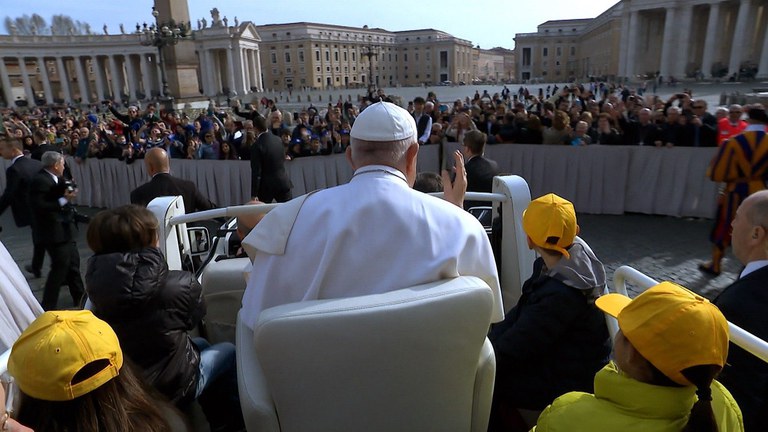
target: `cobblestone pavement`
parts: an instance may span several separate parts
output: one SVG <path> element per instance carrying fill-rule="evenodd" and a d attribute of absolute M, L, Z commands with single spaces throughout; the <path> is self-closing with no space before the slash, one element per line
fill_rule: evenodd
<path fill-rule="evenodd" d="M 710 248 L 708 234 L 712 221 L 700 219 L 685 219 L 670 217 L 631 214 L 620 216 L 594 215 L 579 215 L 581 234 L 605 265 L 611 288 L 614 269 L 624 265 L 629 265 L 657 280 L 668 280 L 676 282 L 712 299 L 736 278 L 741 268 L 740 264 L 729 254 L 724 261 L 722 274 L 715 278 L 704 275 L 696 269 L 699 262 L 709 259 Z M 16 228 L 12 221 L 11 212 L 7 210 L 0 219 L 3 230 L 0 234 L 0 239 L 21 268 L 31 261 L 32 252 L 30 228 Z M 81 261 L 81 271 L 83 275 L 90 252 L 85 239 L 85 227 L 80 228 L 78 239 Z M 28 275 L 28 280 L 35 295 L 40 299 L 49 261 L 46 256 L 43 278 L 35 279 Z M 60 307 L 68 307 L 72 304 L 67 289 L 63 288 L 60 293 Z M 99 209 L 79 208 L 80 213 L 94 215 Z"/>

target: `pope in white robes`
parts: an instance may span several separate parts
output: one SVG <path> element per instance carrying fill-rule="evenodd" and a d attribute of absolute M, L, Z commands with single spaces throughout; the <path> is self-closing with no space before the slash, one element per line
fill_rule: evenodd
<path fill-rule="evenodd" d="M 415 122 L 406 110 L 387 102 L 379 102 L 365 109 L 356 120 L 351 132 L 352 143 L 346 154 L 355 171 L 352 180 L 347 184 L 301 196 L 272 210 L 242 242 L 253 263 L 242 305 L 241 318 L 248 327 L 253 328 L 262 310 L 278 305 L 308 300 L 350 297 L 381 293 L 458 276 L 477 276 L 488 284 L 494 296 L 493 322 L 502 321 L 504 314 L 497 271 L 487 234 L 476 218 L 449 202 L 411 189 L 416 173 L 416 157 L 418 150 Z"/>

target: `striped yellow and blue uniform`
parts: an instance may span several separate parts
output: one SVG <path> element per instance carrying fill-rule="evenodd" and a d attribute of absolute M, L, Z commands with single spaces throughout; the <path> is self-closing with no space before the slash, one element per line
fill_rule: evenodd
<path fill-rule="evenodd" d="M 768 134 L 763 131 L 746 131 L 731 138 L 722 145 L 718 153 L 712 161 L 707 174 L 711 180 L 725 183 L 724 197 L 718 203 L 717 220 L 710 237 L 712 242 L 721 247 L 727 247 L 730 243 L 730 226 L 738 207 L 744 199 L 751 194 L 766 188 L 765 181 L 768 174 Z"/>

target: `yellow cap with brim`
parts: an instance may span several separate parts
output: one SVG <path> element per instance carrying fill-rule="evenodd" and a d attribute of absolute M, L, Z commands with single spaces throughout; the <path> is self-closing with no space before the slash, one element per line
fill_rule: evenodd
<path fill-rule="evenodd" d="M 123 355 L 116 334 L 108 324 L 94 316 L 90 310 L 81 311 L 53 311 L 45 312 L 29 325 L 14 344 L 9 358 L 8 369 L 23 393 L 37 399 L 49 401 L 68 401 L 93 391 L 118 375 L 123 363 Z M 97 369 L 82 377 L 75 377 L 87 365 L 98 365 Z"/>
<path fill-rule="evenodd" d="M 567 259 L 571 257 L 566 249 L 572 245 L 578 232 L 578 228 L 575 210 L 573 204 L 555 194 L 550 193 L 532 201 L 523 213 L 522 222 L 524 231 L 534 244 L 541 248 L 557 251 Z M 556 239 L 556 243 L 551 243 L 550 239 Z"/>
<path fill-rule="evenodd" d="M 620 294 L 610 294 L 602 296 L 596 300 L 597 307 L 612 316 L 618 318 L 619 327 L 624 335 L 639 353 L 670 379 L 679 384 L 689 386 L 693 384 L 685 378 L 681 372 L 690 367 L 702 365 L 715 365 L 723 367 L 727 358 L 729 338 L 728 322 L 716 306 L 703 297 L 683 287 L 671 282 L 662 282 L 645 291 L 633 300 Z"/>

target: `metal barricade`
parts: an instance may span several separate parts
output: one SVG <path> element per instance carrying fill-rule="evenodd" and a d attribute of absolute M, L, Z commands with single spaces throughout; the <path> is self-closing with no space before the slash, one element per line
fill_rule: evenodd
<path fill-rule="evenodd" d="M 734 324 L 729 322 L 730 341 L 736 345 L 749 352 L 764 361 L 768 363 L 768 343 Z M 657 284 L 657 281 L 629 266 L 621 266 L 614 272 L 614 288 L 617 293 L 628 296 L 626 285 L 628 281 L 636 285 L 643 290 L 645 290 Z M 618 330 L 618 324 L 615 318 L 607 316 L 607 321 L 612 338 Z"/>

